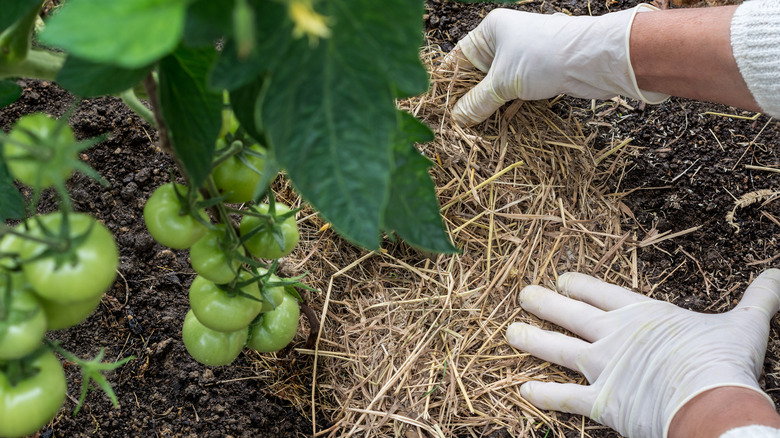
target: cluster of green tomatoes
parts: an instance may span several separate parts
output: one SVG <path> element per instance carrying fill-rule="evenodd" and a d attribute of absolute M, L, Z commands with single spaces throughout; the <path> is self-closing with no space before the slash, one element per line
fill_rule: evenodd
<path fill-rule="evenodd" d="M 216 144 L 216 155 L 211 174 L 203 188 L 196 189 L 173 182 L 158 187 L 144 205 L 144 219 L 150 234 L 161 244 L 176 250 L 189 249 L 191 264 L 196 275 L 189 289 L 190 310 L 184 319 L 182 335 L 186 349 L 193 358 L 206 365 L 219 366 L 231 363 L 245 347 L 261 352 L 275 352 L 287 346 L 296 334 L 300 313 L 297 293 L 294 288 L 298 279 L 281 279 L 275 275 L 276 260 L 289 254 L 298 243 L 299 233 L 292 209 L 275 201 L 270 190 L 269 203 L 253 203 L 256 187 L 260 181 L 264 162 L 264 149 L 243 134 L 234 117 L 227 117 L 228 121 Z"/>
<path fill-rule="evenodd" d="M 7 225 L 0 237 L 0 436 L 20 436 L 33 433 L 46 424 L 60 409 L 66 395 L 67 384 L 61 363 L 52 350 L 58 347 L 45 338 L 46 332 L 76 326 L 92 313 L 99 304 L 104 293 L 114 282 L 119 259 L 117 246 L 110 231 L 93 217 L 87 214 L 71 212 L 67 206 L 53 213 L 33 216 L 11 227 Z M 9 133 L 2 138 L 2 156 L 7 169 L 16 180 L 34 189 L 37 195 L 41 190 L 54 186 L 64 188 L 64 182 L 77 167 L 77 152 L 86 146 L 76 142 L 70 126 L 41 113 L 35 113 L 21 117 Z"/>

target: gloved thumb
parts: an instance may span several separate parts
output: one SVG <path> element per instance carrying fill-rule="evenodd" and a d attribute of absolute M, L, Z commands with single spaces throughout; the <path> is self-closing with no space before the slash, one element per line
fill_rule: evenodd
<path fill-rule="evenodd" d="M 749 307 L 755 307 L 766 311 L 767 319 L 771 319 L 776 312 L 780 309 L 780 269 L 772 269 L 765 270 L 747 288 L 742 299 L 734 310 Z"/>
<path fill-rule="evenodd" d="M 570 383 L 561 383 L 532 381 L 524 384 L 520 387 L 521 396 L 531 404 L 542 410 L 555 410 L 590 417 L 596 399 L 597 393 L 594 387 Z"/>
<path fill-rule="evenodd" d="M 455 105 L 452 112 L 452 116 L 456 123 L 465 126 L 471 126 L 483 121 L 498 110 L 507 101 L 497 94 L 493 85 L 492 76 L 489 72 L 486 77 L 460 99 Z"/>

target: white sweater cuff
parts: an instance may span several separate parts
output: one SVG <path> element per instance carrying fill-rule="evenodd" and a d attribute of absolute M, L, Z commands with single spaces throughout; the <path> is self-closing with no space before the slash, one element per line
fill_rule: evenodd
<path fill-rule="evenodd" d="M 780 118 L 780 0 L 749 0 L 740 5 L 733 16 L 731 24 L 731 42 L 733 53 L 739 69 L 750 91 L 758 104 L 765 113 L 776 118 Z"/>
<path fill-rule="evenodd" d="M 761 425 L 752 425 L 750 426 L 739 427 L 730 430 L 721 435 L 720 438 L 780 438 L 780 429 L 770 427 Z"/>

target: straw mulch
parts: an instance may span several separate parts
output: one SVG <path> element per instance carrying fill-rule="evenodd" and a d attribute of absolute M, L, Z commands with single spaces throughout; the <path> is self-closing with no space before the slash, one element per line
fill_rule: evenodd
<path fill-rule="evenodd" d="M 605 436 L 606 430 L 583 418 L 539 411 L 519 397 L 519 385 L 533 379 L 584 383 L 581 376 L 511 348 L 503 338 L 507 325 L 516 320 L 551 327 L 519 309 L 517 294 L 527 284 L 553 285 L 559 273 L 573 270 L 648 292 L 637 272 L 637 249 L 669 237 L 650 232 L 642 236 L 620 225 L 622 216 L 632 214 L 621 202 L 620 176 L 635 150 L 627 139 L 614 138 L 611 143 L 594 148 L 595 134 L 574 117 L 561 117 L 551 110 L 551 103 L 511 103 L 487 122 L 472 128 L 459 128 L 448 116 L 454 102 L 481 78 L 478 72 L 454 72 L 440 67 L 440 53 L 432 49 L 422 55 L 431 70 L 432 88 L 428 94 L 398 104 L 428 124 L 437 134 L 434 142 L 418 146 L 434 163 L 432 170 L 446 224 L 461 255 L 423 255 L 401 244 L 387 243 L 387 252 L 369 253 L 354 248 L 319 227 L 323 224 L 313 213 L 298 220 L 313 231 L 303 236 L 303 248 L 288 263 L 310 272 L 307 282 L 322 292 L 307 295 L 321 320 L 321 336 L 314 350 L 299 348 L 296 352 L 313 356 L 313 366 L 302 368 L 297 378 L 276 382 L 277 395 L 294 401 L 316 421 L 326 420 L 330 428 L 314 427 L 317 436 L 384 436 L 421 437 L 484 436 L 503 429 L 512 436 L 558 437 L 577 429 L 576 436 Z M 263 370 L 273 369 L 272 362 L 260 366 Z"/>

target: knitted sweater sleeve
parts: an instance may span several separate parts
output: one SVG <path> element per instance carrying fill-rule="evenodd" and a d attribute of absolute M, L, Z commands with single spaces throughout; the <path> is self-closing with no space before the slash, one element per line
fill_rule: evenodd
<path fill-rule="evenodd" d="M 750 91 L 758 104 L 766 114 L 776 118 L 780 118 L 780 0 L 748 0 L 741 4 L 737 9 L 732 19 L 731 26 L 731 42 L 733 53 L 739 69 Z"/>
<path fill-rule="evenodd" d="M 758 425 L 751 425 L 753 426 L 748 426 L 732 429 L 721 435 L 720 438 L 780 438 L 780 429 L 777 429 L 770 427 Z"/>

